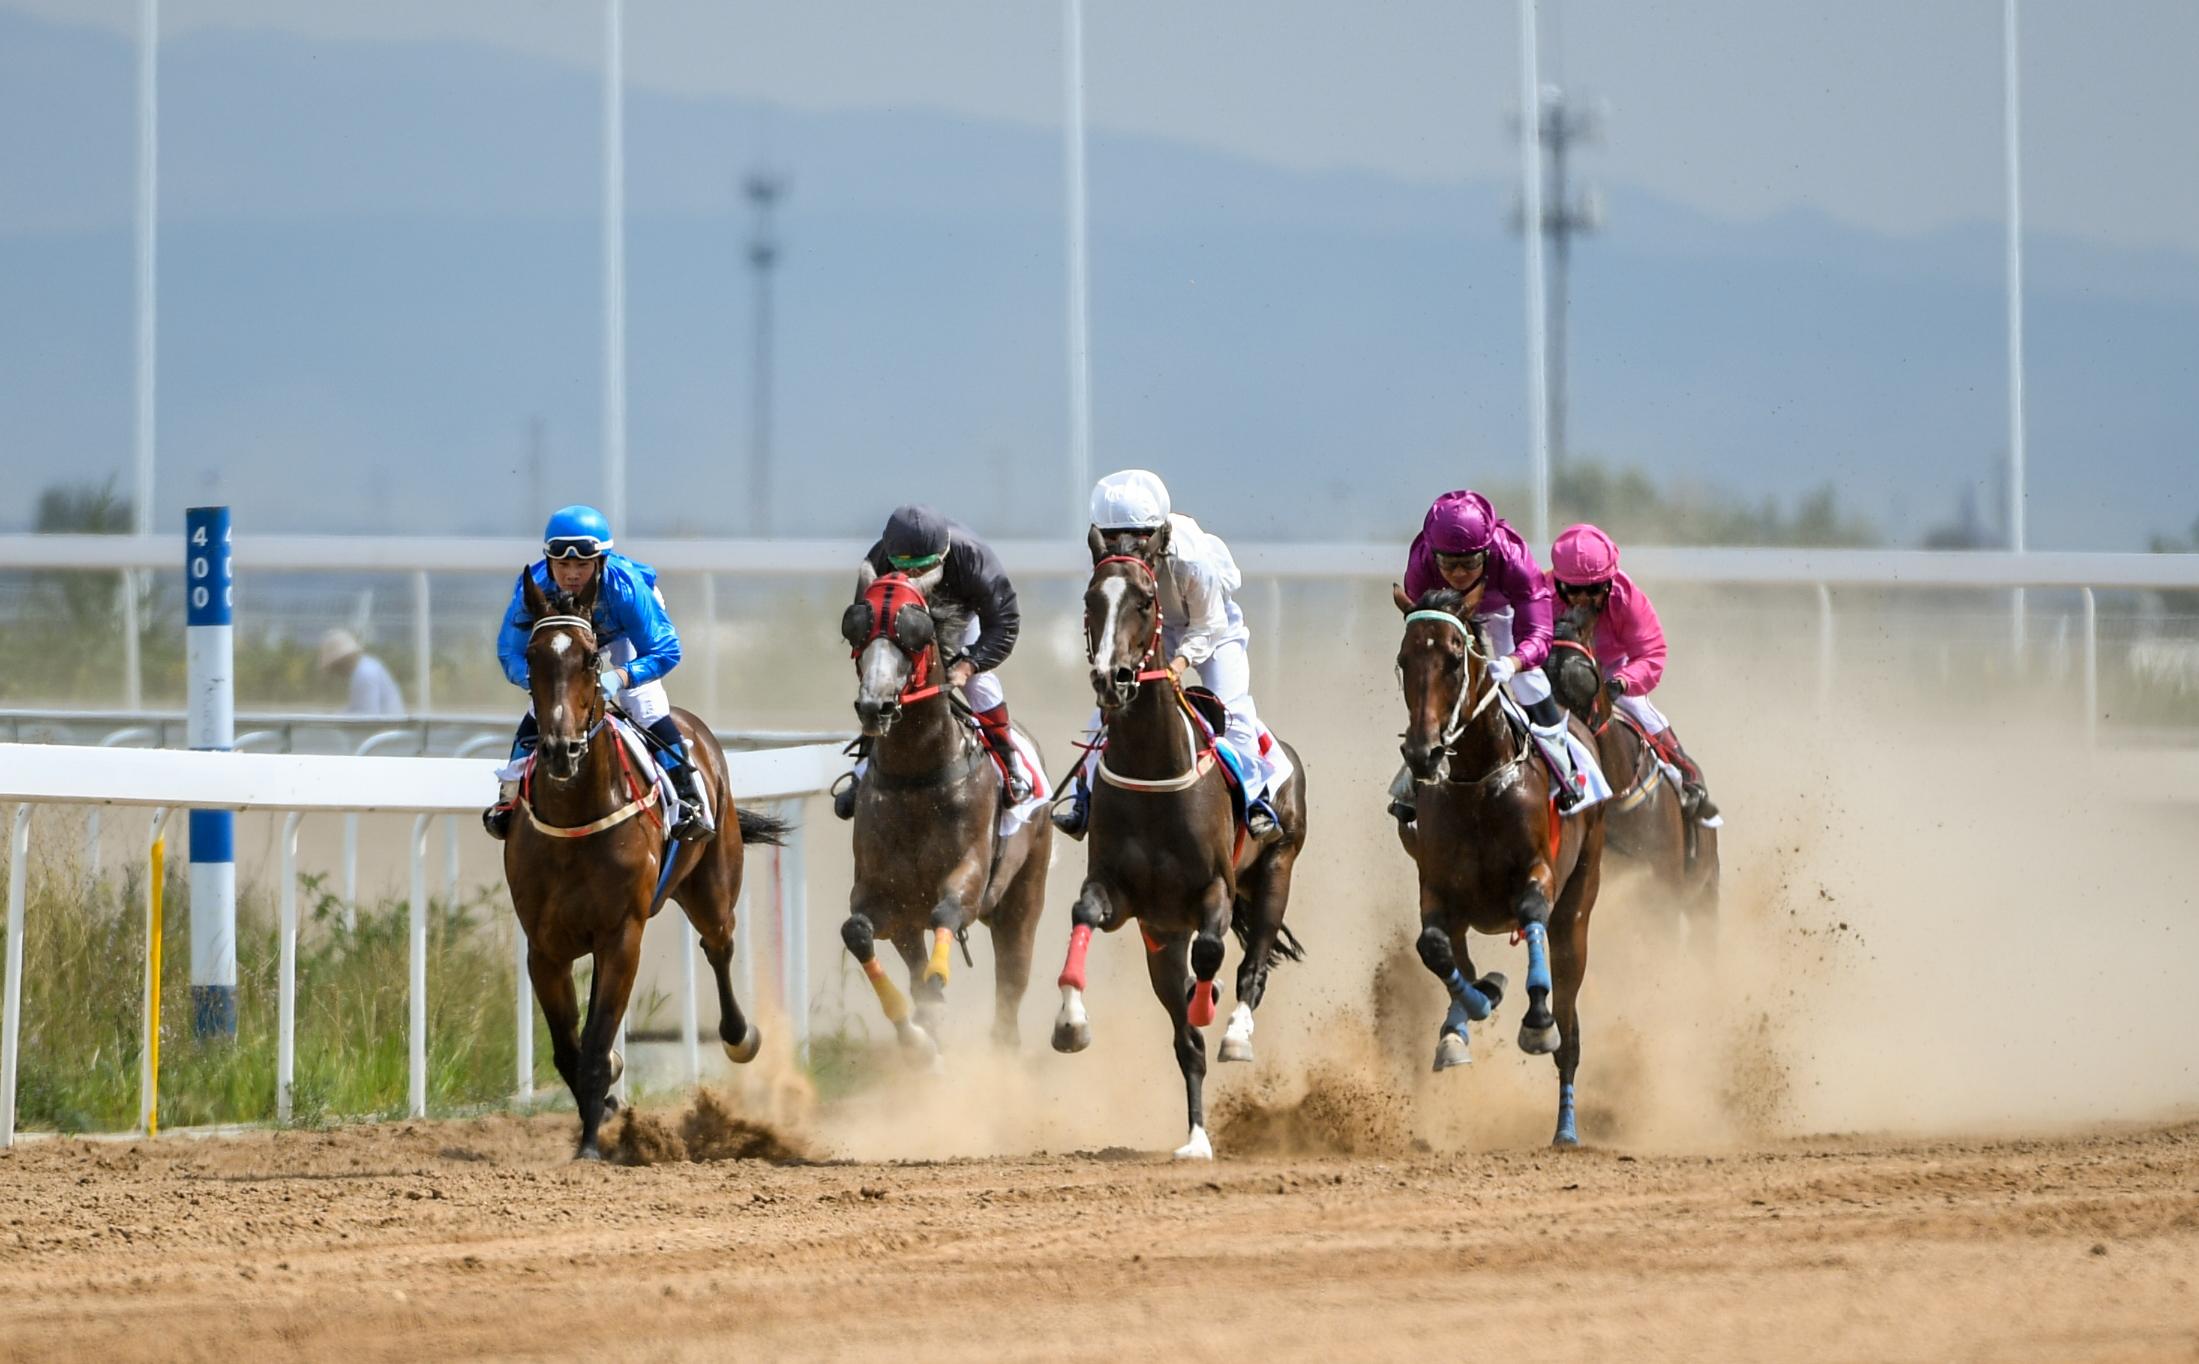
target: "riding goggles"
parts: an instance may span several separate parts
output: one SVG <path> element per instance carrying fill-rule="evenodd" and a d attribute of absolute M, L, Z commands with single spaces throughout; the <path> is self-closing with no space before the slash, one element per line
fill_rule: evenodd
<path fill-rule="evenodd" d="M 1608 594 L 1612 585 L 1609 580 L 1592 583 L 1568 583 L 1561 580 L 1555 583 L 1557 592 L 1562 596 L 1569 598 L 1588 596 L 1600 596 Z"/>
<path fill-rule="evenodd" d="M 889 561 L 896 570 L 904 573 L 925 571 L 940 562 L 944 555 L 937 553 L 925 555 L 908 556 L 900 555 L 888 555 Z"/>
<path fill-rule="evenodd" d="M 556 538 L 546 541 L 544 548 L 545 557 L 551 559 L 591 559 L 601 557 L 609 547 L 610 541 L 589 535 Z"/>

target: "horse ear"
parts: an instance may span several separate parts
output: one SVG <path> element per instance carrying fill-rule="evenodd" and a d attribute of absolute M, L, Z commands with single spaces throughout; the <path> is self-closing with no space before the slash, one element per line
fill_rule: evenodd
<path fill-rule="evenodd" d="M 1144 555 L 1149 564 L 1157 564 L 1166 552 L 1171 540 L 1172 522 L 1164 520 L 1148 540 Z"/>
<path fill-rule="evenodd" d="M 522 599 L 530 620 L 538 620 L 551 613 L 548 598 L 534 576 L 532 564 L 522 570 Z"/>
<path fill-rule="evenodd" d="M 1107 556 L 1108 550 L 1107 543 L 1099 528 L 1095 525 L 1088 530 L 1088 547 L 1095 564 Z"/>
<path fill-rule="evenodd" d="M 1393 582 L 1393 602 L 1402 614 L 1410 614 L 1415 608 L 1415 603 L 1405 592 L 1401 585 Z"/>
<path fill-rule="evenodd" d="M 870 560 L 866 558 L 859 564 L 856 591 L 858 597 L 865 594 L 878 577 L 878 572 Z"/>

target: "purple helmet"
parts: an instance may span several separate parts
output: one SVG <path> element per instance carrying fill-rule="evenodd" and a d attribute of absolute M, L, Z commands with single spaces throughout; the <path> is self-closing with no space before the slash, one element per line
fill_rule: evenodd
<path fill-rule="evenodd" d="M 1492 543 L 1497 519 L 1490 502 L 1477 491 L 1459 490 L 1442 494 L 1431 506 L 1424 521 L 1423 534 L 1429 549 L 1438 554 L 1461 555 L 1486 551 Z"/>

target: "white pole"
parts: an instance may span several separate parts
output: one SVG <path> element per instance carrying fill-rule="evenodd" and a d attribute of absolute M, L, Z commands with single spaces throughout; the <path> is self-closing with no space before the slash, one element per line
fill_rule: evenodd
<path fill-rule="evenodd" d="M 699 1012 L 696 981 L 698 933 L 682 914 L 679 923 L 681 946 L 681 971 L 680 996 L 682 1045 L 685 1058 L 688 1085 L 693 1086 L 700 1082 Z"/>
<path fill-rule="evenodd" d="M 513 926 L 515 969 L 515 1105 L 523 1109 L 531 1104 L 534 1092 L 533 1009 L 531 978 L 528 969 L 528 944 L 525 931 L 514 919 Z"/>
<path fill-rule="evenodd" d="M 602 217 L 603 245 L 604 445 L 605 511 L 617 533 L 626 533 L 626 383 L 624 346 L 623 121 L 622 0 L 605 0 L 605 70 L 602 117 L 604 168 Z"/>
<path fill-rule="evenodd" d="M 135 503 L 133 507 L 134 530 L 141 536 L 152 533 L 155 456 L 158 128 L 158 0 L 140 0 L 137 86 L 138 140 L 138 173 L 135 221 L 136 281 Z"/>
<path fill-rule="evenodd" d="M 1520 48 L 1520 150 L 1523 197 L 1522 237 L 1525 244 L 1528 386 L 1531 469 L 1530 541 L 1541 554 L 1550 542 L 1546 343 L 1546 282 L 1543 246 L 1543 177 L 1540 136 L 1541 100 L 1537 44 L 1538 0 L 1519 0 Z"/>
<path fill-rule="evenodd" d="M 1071 527 L 1081 532 L 1087 520 L 1087 492 L 1091 484 L 1091 422 L 1084 107 L 1082 0 L 1064 0 L 1066 207 L 1067 257 L 1067 347 L 1070 427 Z"/>
<path fill-rule="evenodd" d="M 411 577 L 415 662 L 414 695 L 409 714 L 425 716 L 431 713 L 432 611 L 429 576 L 425 570 L 415 570 Z"/>
<path fill-rule="evenodd" d="M 2024 372 L 2020 82 L 2018 27 L 2018 0 L 2003 0 L 2004 96 L 2004 150 L 2006 194 L 2006 260 L 2009 438 L 2006 478 L 2008 548 L 2017 554 L 2026 552 L 2026 429 L 2024 399 Z M 2013 593 L 2012 639 L 2019 658 L 2025 642 L 2025 590 L 2018 586 Z"/>
<path fill-rule="evenodd" d="M 157 344 L 158 100 L 157 84 L 159 29 L 158 0 L 140 0 L 137 87 L 138 149 L 135 218 L 135 491 L 132 526 L 139 536 L 150 534 L 153 526 L 155 460 Z M 136 572 L 126 569 L 121 573 L 124 663 L 124 707 L 132 711 L 143 705 Z"/>
<path fill-rule="evenodd" d="M 145 896 L 148 937 L 142 1011 L 139 1130 L 151 1135 L 155 1123 L 158 1037 L 161 1011 L 157 1006 L 157 985 L 160 977 L 159 946 L 164 938 L 163 924 L 156 923 L 155 902 L 164 899 L 165 854 L 156 862 L 152 852 L 161 845 L 171 809 L 164 806 L 153 811 L 147 843 L 148 873 Z"/>
<path fill-rule="evenodd" d="M 4 989 L 4 1005 L 0 1005 L 0 1150 L 14 1146 L 18 1079 L 24 926 L 30 804 L 16 805 L 9 837 L 9 863 L 6 917 L 7 932 Z"/>
<path fill-rule="evenodd" d="M 279 915 L 277 1104 L 277 1121 L 285 1125 L 292 1120 L 295 1052 L 296 960 L 298 921 L 296 855 L 302 812 L 287 813 L 282 827 L 280 849 L 281 888 Z"/>
<path fill-rule="evenodd" d="M 2098 690 L 2098 628 L 2095 589 L 2087 587 L 2082 590 L 2083 621 L 2082 690 L 2085 711 L 2083 731 L 2087 747 L 2096 747 L 2099 713 Z"/>
<path fill-rule="evenodd" d="M 782 928 L 785 972 L 783 995 L 792 1025 L 797 1058 L 805 1057 L 809 1033 L 809 970 L 806 865 L 800 801 L 790 800 L 777 803 L 776 812 L 790 826 L 778 855 L 782 901 Z"/>
<path fill-rule="evenodd" d="M 415 818 L 411 843 L 411 883 L 408 1009 L 409 1071 L 409 1111 L 413 1117 L 425 1117 L 427 1102 L 427 935 L 428 902 L 426 852 L 429 825 L 434 816 L 422 813 Z"/>

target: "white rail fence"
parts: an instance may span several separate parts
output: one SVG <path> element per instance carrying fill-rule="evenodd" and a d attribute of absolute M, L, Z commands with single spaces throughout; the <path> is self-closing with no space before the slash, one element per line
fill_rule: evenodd
<path fill-rule="evenodd" d="M 432 818 L 478 812 L 499 763 L 496 759 L 419 757 L 362 759 L 346 756 L 198 752 L 69 745 L 0 743 L 0 804 L 15 804 L 10 824 L 4 1016 L 0 1016 L 0 1148 L 15 1141 L 29 841 L 34 805 L 133 806 L 151 811 L 145 845 L 149 860 L 173 811 L 192 808 L 282 812 L 278 986 L 277 1121 L 290 1118 L 295 1045 L 298 829 L 308 814 L 411 813 L 408 1015 L 408 1109 L 424 1116 L 427 1098 L 428 831 Z M 728 754 L 729 783 L 744 805 L 776 803 L 789 815 L 793 804 L 824 790 L 845 763 L 837 743 L 812 744 Z M 806 1023 L 806 905 L 802 834 L 797 825 L 781 855 L 781 932 L 788 1011 L 798 1031 Z M 160 886 L 149 876 L 146 888 L 148 939 L 145 1013 L 140 1066 L 140 1131 L 154 1126 L 158 1018 L 152 1009 L 158 967 L 151 934 Z M 515 933 L 516 1100 L 524 1103 L 533 1096 L 532 1003 L 522 936 Z M 689 1080 L 699 1078 L 694 933 L 681 917 L 684 962 L 682 1020 Z"/>

